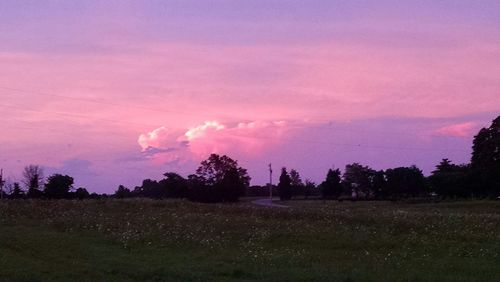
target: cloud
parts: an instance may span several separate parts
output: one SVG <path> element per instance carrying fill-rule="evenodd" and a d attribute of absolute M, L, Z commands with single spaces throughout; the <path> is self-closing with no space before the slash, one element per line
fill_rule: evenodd
<path fill-rule="evenodd" d="M 280 142 L 280 138 L 286 131 L 286 122 L 280 121 L 263 121 L 241 122 L 227 125 L 216 121 L 207 121 L 202 124 L 189 128 L 181 135 L 176 135 L 177 132 L 170 130 L 165 127 L 161 127 L 139 136 L 138 142 L 142 150 L 143 156 L 164 163 L 179 162 L 191 160 L 197 160 L 205 158 L 212 153 L 238 155 L 244 154 L 247 157 L 258 156 Z"/>
<path fill-rule="evenodd" d="M 441 135 L 445 136 L 462 137 L 470 137 L 473 133 L 476 128 L 476 123 L 472 122 L 464 122 L 466 123 L 462 123 L 450 125 L 439 128 L 436 132 Z"/>
<path fill-rule="evenodd" d="M 177 150 L 183 143 L 176 140 L 179 132 L 174 130 L 169 129 L 163 126 L 146 133 L 142 134 L 138 137 L 138 142 L 142 149 L 142 152 L 149 155 L 157 153 Z"/>
<path fill-rule="evenodd" d="M 273 121 L 253 121 L 251 122 L 241 122 L 231 126 L 223 125 L 216 122 L 207 122 L 203 125 L 188 130 L 185 135 L 189 143 L 188 147 L 191 153 L 199 158 L 203 158 L 211 153 L 230 154 L 244 154 L 250 157 L 258 155 L 264 152 L 280 142 L 280 138 L 286 131 L 285 122 Z"/>

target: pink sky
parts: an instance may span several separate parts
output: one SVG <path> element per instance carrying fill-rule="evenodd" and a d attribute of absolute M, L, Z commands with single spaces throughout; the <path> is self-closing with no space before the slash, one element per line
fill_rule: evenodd
<path fill-rule="evenodd" d="M 381 169 L 396 166 L 417 164 L 427 173 L 444 157 L 459 163 L 469 161 L 472 138 L 479 128 L 486 126 L 500 113 L 500 5 L 493 1 L 475 2 L 463 1 L 423 2 L 381 1 L 376 3 L 317 1 L 305 8 L 300 1 L 252 1 L 237 4 L 231 1 L 214 1 L 209 4 L 195 1 L 137 2 L 132 1 L 69 3 L 62 1 L 18 1 L 0 4 L 0 107 L 3 133 L 0 137 L 0 165 L 11 179 L 18 180 L 22 166 L 39 163 L 49 172 L 63 172 L 74 176 L 77 184 L 99 192 L 113 192 L 119 184 L 135 187 L 144 178 L 158 179 L 165 171 L 177 171 L 186 176 L 210 153 L 228 154 L 248 168 L 255 184 L 265 184 L 267 163 L 298 169 L 302 176 L 320 183 L 328 168 L 356 161 Z"/>

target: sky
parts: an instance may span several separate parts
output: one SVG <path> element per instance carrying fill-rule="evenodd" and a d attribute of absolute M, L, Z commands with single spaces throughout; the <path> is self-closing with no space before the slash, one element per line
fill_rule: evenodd
<path fill-rule="evenodd" d="M 210 153 L 227 154 L 248 170 L 254 185 L 268 183 L 268 164 L 272 162 L 276 175 L 281 167 L 296 168 L 303 178 L 321 183 L 329 168 L 343 168 L 347 163 L 358 162 L 376 169 L 416 165 L 428 175 L 443 157 L 458 163 L 469 162 L 473 136 L 500 114 L 500 1 L 355 1 L 317 0 L 123 1 L 7 1 L 0 1 L 0 165 L 9 181 L 20 181 L 23 167 L 32 163 L 44 167 L 46 176 L 57 172 L 75 177 L 75 187 L 85 186 L 90 192 L 113 193 L 120 184 L 133 188 L 146 178 L 161 179 L 163 173 L 173 171 L 187 177 Z"/>

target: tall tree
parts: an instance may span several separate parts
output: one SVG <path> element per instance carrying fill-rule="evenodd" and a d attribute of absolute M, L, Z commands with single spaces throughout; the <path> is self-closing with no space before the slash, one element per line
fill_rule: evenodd
<path fill-rule="evenodd" d="M 498 116 L 488 128 L 482 128 L 476 136 L 474 137 L 472 150 L 471 167 L 474 173 L 477 177 L 479 181 L 478 186 L 478 192 L 486 196 L 496 196 L 500 195 L 500 116 Z"/>
<path fill-rule="evenodd" d="M 278 192 L 281 200 L 290 200 L 292 196 L 292 188 L 290 175 L 288 173 L 286 169 L 286 167 L 283 167 L 281 171 L 281 172 L 278 185 Z"/>
<path fill-rule="evenodd" d="M 294 169 L 291 169 L 289 174 L 291 182 L 292 196 L 292 197 L 304 193 L 304 185 L 298 171 Z"/>
<path fill-rule="evenodd" d="M 374 194 L 376 198 L 380 199 L 384 199 L 388 197 L 390 193 L 387 186 L 387 182 L 385 177 L 385 173 L 383 170 L 379 170 L 374 172 L 372 182 L 372 189 Z"/>
<path fill-rule="evenodd" d="M 78 188 L 77 188 L 73 194 L 73 197 L 80 200 L 86 199 L 90 197 L 90 195 L 86 188 L 80 187 Z"/>
<path fill-rule="evenodd" d="M 425 178 L 421 170 L 415 166 L 409 167 L 400 167 L 386 170 L 385 175 L 386 173 L 387 185 L 388 189 L 393 196 L 401 197 L 416 196 L 420 196 L 426 192 L 426 183 Z"/>
<path fill-rule="evenodd" d="M 246 169 L 239 167 L 237 162 L 226 155 L 220 156 L 216 154 L 211 154 L 208 159 L 202 162 L 196 171 L 196 174 L 189 176 L 189 197 L 191 200 L 205 202 L 233 202 L 238 200 L 245 192 L 249 185 L 250 179 Z"/>
<path fill-rule="evenodd" d="M 19 183 L 18 182 L 14 182 L 12 191 L 10 193 L 9 197 L 13 199 L 19 199 L 24 197 L 24 193 L 21 188 Z"/>
<path fill-rule="evenodd" d="M 173 172 L 168 172 L 164 174 L 165 178 L 159 181 L 162 191 L 164 191 L 164 197 L 175 198 L 181 198 L 187 196 L 188 189 L 188 185 L 187 180 L 178 174 Z"/>
<path fill-rule="evenodd" d="M 324 199 L 338 198 L 341 194 L 343 189 L 342 190 L 341 177 L 341 171 L 338 169 L 329 169 L 327 173 L 326 178 L 321 184 L 321 189 L 322 195 Z"/>
<path fill-rule="evenodd" d="M 373 186 L 373 179 L 375 172 L 374 170 L 367 166 L 364 166 L 358 163 L 354 163 L 346 165 L 345 170 L 343 176 L 343 183 L 345 186 L 351 193 L 355 197 L 360 197 L 369 198 L 374 195 Z"/>
<path fill-rule="evenodd" d="M 447 159 L 443 159 L 436 167 L 436 168 L 429 177 L 429 180 L 432 191 L 443 197 L 467 197 L 474 193 L 473 186 L 473 179 L 471 174 L 470 165 L 456 165 Z"/>
<path fill-rule="evenodd" d="M 30 198 L 37 198 L 42 196 L 41 189 L 43 185 L 43 170 L 40 166 L 36 165 L 29 165 L 24 168 L 23 173 L 23 182 L 27 190 L 27 196 Z"/>
<path fill-rule="evenodd" d="M 132 197 L 132 193 L 129 188 L 126 187 L 122 185 L 119 185 L 119 186 L 113 195 L 113 197 L 120 199 Z"/>
<path fill-rule="evenodd" d="M 136 186 L 133 192 L 135 196 L 152 198 L 157 199 L 163 198 L 164 194 L 162 190 L 162 188 L 157 181 L 149 179 L 144 179 L 141 186 Z"/>
<path fill-rule="evenodd" d="M 312 181 L 308 179 L 305 180 L 304 189 L 304 195 L 305 199 L 308 199 L 313 193 L 313 192 L 316 188 L 316 184 Z"/>
<path fill-rule="evenodd" d="M 56 199 L 69 198 L 69 192 L 73 187 L 74 179 L 67 175 L 55 174 L 48 177 L 47 182 L 45 185 L 44 193 L 46 197 Z"/>

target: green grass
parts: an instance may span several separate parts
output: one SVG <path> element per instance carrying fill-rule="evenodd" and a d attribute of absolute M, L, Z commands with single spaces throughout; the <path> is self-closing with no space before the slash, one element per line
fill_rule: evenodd
<path fill-rule="evenodd" d="M 484 201 L 455 202 L 434 204 L 413 204 L 382 202 L 353 202 L 291 201 L 291 208 L 270 208 L 254 206 L 248 202 L 216 205 L 191 203 L 186 201 L 156 201 L 150 200 L 24 201 L 0 202 L 0 280 L 5 281 L 230 281 L 238 280 L 271 281 L 500 281 L 500 203 Z"/>

